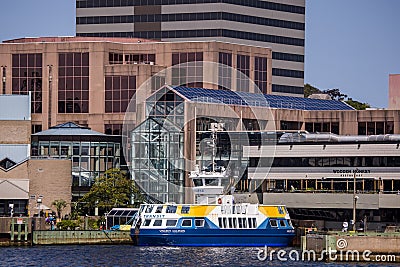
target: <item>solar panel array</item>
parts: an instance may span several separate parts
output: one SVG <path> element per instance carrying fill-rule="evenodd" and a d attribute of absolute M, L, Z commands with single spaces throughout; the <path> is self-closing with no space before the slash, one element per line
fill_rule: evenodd
<path fill-rule="evenodd" d="M 284 96 L 264 94 L 259 94 L 243 92 L 237 92 L 226 90 L 218 90 L 202 88 L 191 88 L 180 86 L 174 86 L 173 89 L 189 100 L 199 102 L 212 103 L 216 103 L 232 105 L 252 106 L 259 107 L 267 107 L 283 109 L 312 110 L 353 110 L 355 109 L 341 101 L 331 100 L 313 99 L 307 98 Z"/>

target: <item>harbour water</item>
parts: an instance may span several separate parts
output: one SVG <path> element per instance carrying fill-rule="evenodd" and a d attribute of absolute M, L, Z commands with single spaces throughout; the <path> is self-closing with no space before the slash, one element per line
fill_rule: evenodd
<path fill-rule="evenodd" d="M 367 263 L 337 263 L 337 264 L 321 262 L 287 261 L 271 260 L 260 261 L 258 255 L 261 248 L 207 248 L 203 247 L 199 248 L 189 247 L 138 247 L 130 245 L 64 245 L 62 246 L 45 246 L 23 247 L 6 247 L 0 248 L 0 266 L 7 266 L 110 266 L 197 266 L 325 266 L 383 266 L 379 264 Z M 384 266 L 400 266 L 400 264 L 388 263 Z M 290 247 L 285 249 L 289 251 Z"/>

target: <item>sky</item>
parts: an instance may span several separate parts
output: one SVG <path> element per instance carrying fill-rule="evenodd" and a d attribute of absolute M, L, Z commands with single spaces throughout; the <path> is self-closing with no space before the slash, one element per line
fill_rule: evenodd
<path fill-rule="evenodd" d="M 305 82 L 310 84 L 322 90 L 337 88 L 354 99 L 363 102 L 369 103 L 372 107 L 385 108 L 388 102 L 388 82 L 389 74 L 400 74 L 400 0 L 306 0 L 306 36 L 305 59 Z M 75 0 L 3 0 L 0 9 L 0 24 L 2 28 L 0 32 L 0 41 L 23 37 L 52 36 L 75 36 Z"/>

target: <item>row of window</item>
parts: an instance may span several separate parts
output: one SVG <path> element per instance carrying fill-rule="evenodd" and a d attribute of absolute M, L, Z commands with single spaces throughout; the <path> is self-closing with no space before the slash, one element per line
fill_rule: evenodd
<path fill-rule="evenodd" d="M 251 218 L 233 217 L 222 217 L 218 218 L 218 226 L 223 229 L 228 228 L 237 229 L 237 228 L 241 229 L 245 228 L 252 229 L 257 228 L 257 222 L 256 218 Z"/>
<path fill-rule="evenodd" d="M 143 63 L 154 64 L 155 62 L 155 54 L 125 54 L 109 52 L 109 64 L 128 64 Z"/>
<path fill-rule="evenodd" d="M 276 158 L 250 158 L 249 167 L 266 167 L 270 166 L 275 167 L 400 167 L 400 157 L 382 156 L 372 156 L 370 157 L 308 157 Z"/>
<path fill-rule="evenodd" d="M 299 30 L 305 30 L 305 24 L 297 22 L 274 19 L 268 18 L 251 16 L 225 12 L 205 12 L 203 13 L 186 13 L 164 14 L 129 15 L 117 16 L 101 16 L 79 17 L 76 18 L 76 24 L 104 24 L 127 23 L 136 23 L 159 22 L 193 21 L 206 20 L 223 20 L 254 24 Z"/>
<path fill-rule="evenodd" d="M 295 94 L 299 94 L 303 95 L 304 93 L 304 87 L 290 86 L 286 85 L 272 84 L 272 92 L 289 93 Z"/>
<path fill-rule="evenodd" d="M 295 54 L 287 53 L 276 52 L 272 52 L 272 59 L 277 60 L 289 61 L 300 62 L 304 62 L 304 55 Z"/>
<path fill-rule="evenodd" d="M 304 78 L 304 71 L 292 70 L 287 69 L 283 69 L 273 68 L 272 71 L 272 75 L 275 76 L 293 77 L 294 78 Z"/>
<path fill-rule="evenodd" d="M 77 33 L 78 36 L 93 37 L 132 37 L 148 39 L 182 38 L 209 37 L 226 37 L 240 39 L 257 41 L 283 44 L 304 47 L 305 42 L 304 39 L 272 35 L 240 31 L 224 29 L 204 29 L 200 30 L 184 30 L 162 31 L 153 31 L 131 32 L 105 32 L 83 33 Z"/>
<path fill-rule="evenodd" d="M 79 8 L 107 7 L 134 6 L 161 5 L 171 5 L 194 4 L 217 3 L 222 3 L 238 5 L 279 11 L 293 13 L 301 14 L 305 14 L 305 7 L 285 4 L 263 1 L 234 0 L 76 0 L 76 7 Z"/>
<path fill-rule="evenodd" d="M 147 219 L 143 222 L 142 226 L 149 227 L 149 226 L 162 227 L 176 227 L 178 223 L 178 220 L 174 219 L 168 219 L 164 220 L 160 219 Z M 192 219 L 184 219 L 180 222 L 180 226 L 185 227 L 192 227 Z M 195 227 L 204 227 L 205 222 L 204 219 L 194 219 L 194 223 Z"/>

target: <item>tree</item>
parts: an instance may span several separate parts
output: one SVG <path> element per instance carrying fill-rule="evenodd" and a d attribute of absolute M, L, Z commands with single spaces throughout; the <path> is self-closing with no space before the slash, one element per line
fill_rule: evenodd
<path fill-rule="evenodd" d="M 357 110 L 365 110 L 366 108 L 370 108 L 370 105 L 367 103 L 362 103 L 358 101 L 351 99 L 353 98 L 347 98 L 349 99 L 345 101 L 347 104 L 351 106 Z"/>
<path fill-rule="evenodd" d="M 55 206 L 57 211 L 57 215 L 61 220 L 62 211 L 67 205 L 66 201 L 62 199 L 57 199 L 59 200 L 55 200 L 52 202 L 52 206 Z"/>
<path fill-rule="evenodd" d="M 337 100 L 342 101 L 346 98 L 347 98 L 347 95 L 342 93 L 341 93 L 339 89 L 335 88 L 336 89 L 328 89 L 323 91 L 324 94 L 328 94 L 333 100 Z"/>
<path fill-rule="evenodd" d="M 84 195 L 80 201 L 84 206 L 90 209 L 97 207 L 104 210 L 109 210 L 115 207 L 131 207 L 138 206 L 144 199 L 140 191 L 135 185 L 133 181 L 123 172 L 119 169 L 114 168 L 108 170 L 101 176 L 96 179 L 89 192 Z M 130 204 L 132 199 L 134 204 Z"/>
<path fill-rule="evenodd" d="M 315 87 L 309 84 L 305 84 L 304 87 L 304 97 L 306 97 L 306 98 L 311 95 L 314 94 L 318 94 L 322 93 L 322 91 Z"/>

